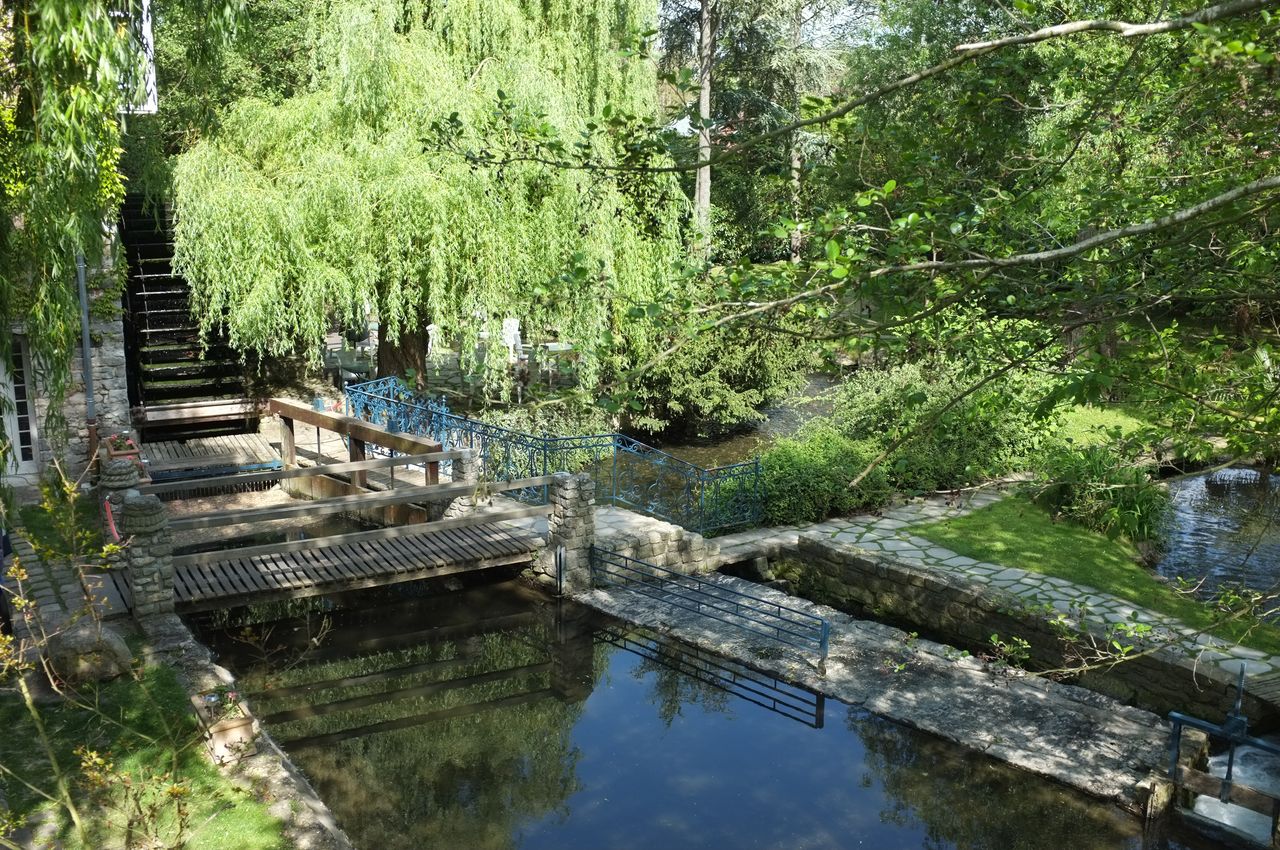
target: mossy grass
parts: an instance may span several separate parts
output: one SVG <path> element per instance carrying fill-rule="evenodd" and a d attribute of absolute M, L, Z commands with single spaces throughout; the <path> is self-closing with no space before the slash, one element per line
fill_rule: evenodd
<path fill-rule="evenodd" d="M 20 817 L 43 813 L 56 825 L 61 844 L 69 850 L 95 850 L 124 846 L 123 828 L 128 816 L 122 811 L 131 789 L 147 788 L 148 799 L 160 800 L 142 828 L 172 837 L 175 820 L 175 800 L 180 796 L 189 808 L 189 850 L 274 850 L 285 847 L 279 821 L 269 815 L 264 804 L 220 774 L 204 756 L 198 730 L 185 692 L 169 668 L 149 667 L 136 677 L 125 676 L 80 696 L 81 706 L 69 701 L 39 707 L 57 762 L 73 779 L 73 793 L 86 820 L 87 846 L 74 832 L 64 811 L 41 797 L 24 783 L 49 792 L 54 788 L 53 771 L 38 739 L 35 725 L 22 700 L 12 692 L 0 691 L 0 764 L 17 775 L 1 777 L 12 813 Z M 112 765 L 94 783 L 86 782 L 101 765 L 82 772 L 79 747 L 94 751 Z"/>
<path fill-rule="evenodd" d="M 957 518 L 911 527 L 908 531 L 965 556 L 1061 578 L 1086 587 L 1103 591 L 1230 641 L 1280 656 L 1280 628 L 1250 618 L 1221 622 L 1222 615 L 1204 603 L 1179 592 L 1159 580 L 1139 562 L 1137 551 L 1126 541 L 1110 538 L 1071 522 L 1057 519 L 1026 497 L 1011 497 Z"/>
<path fill-rule="evenodd" d="M 75 533 L 81 536 L 79 543 L 80 551 L 100 550 L 103 545 L 98 509 L 93 496 L 87 493 L 82 493 L 64 502 L 58 495 L 48 496 L 39 503 L 23 505 L 17 510 L 26 537 L 38 546 L 42 546 L 64 557 L 69 557 L 75 547 L 73 541 L 66 541 L 62 529 L 51 512 L 64 510 L 73 512 L 75 519 Z"/>
<path fill-rule="evenodd" d="M 1057 437 L 1068 440 L 1075 446 L 1086 446 L 1099 445 L 1109 442 L 1111 433 L 1118 430 L 1122 436 L 1127 436 L 1149 425 L 1132 410 L 1118 405 L 1101 406 L 1089 405 L 1077 405 L 1065 410 L 1056 432 Z"/>

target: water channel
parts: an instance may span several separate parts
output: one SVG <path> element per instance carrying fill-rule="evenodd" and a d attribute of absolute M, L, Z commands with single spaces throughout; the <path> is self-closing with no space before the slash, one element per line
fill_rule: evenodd
<path fill-rule="evenodd" d="M 1138 822 L 1111 808 L 991 760 L 664 638 L 625 628 L 573 606 L 557 604 L 514 582 L 413 598 L 402 593 L 323 603 L 328 608 L 266 623 L 226 612 L 199 624 L 202 637 L 236 673 L 257 715 L 315 786 L 359 848 L 383 850 L 518 848 L 854 848 L 1142 848 Z"/>
<path fill-rule="evenodd" d="M 1165 527 L 1166 553 L 1156 569 L 1167 578 L 1181 577 L 1193 581 L 1204 580 L 1204 590 L 1211 592 L 1227 584 L 1243 585 L 1261 591 L 1274 591 L 1280 581 L 1280 475 L 1269 474 L 1250 468 L 1229 468 L 1172 480 L 1169 486 L 1172 505 Z"/>

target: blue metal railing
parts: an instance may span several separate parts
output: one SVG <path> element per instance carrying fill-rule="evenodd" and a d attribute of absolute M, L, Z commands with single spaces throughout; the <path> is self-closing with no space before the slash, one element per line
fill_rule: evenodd
<path fill-rule="evenodd" d="M 444 403 L 416 393 L 395 376 L 347 386 L 345 393 L 350 414 L 393 429 L 430 437 L 447 450 L 470 448 L 478 451 L 486 478 L 500 480 L 542 476 L 556 472 L 587 472 L 595 479 L 597 500 L 645 513 L 704 534 L 757 525 L 762 519 L 763 494 L 759 459 L 706 470 L 618 432 L 578 436 L 531 435 L 452 413 Z M 540 503 L 546 500 L 546 487 L 510 494 L 527 502 Z M 447 475 L 452 472 L 447 461 L 441 468 Z"/>
<path fill-rule="evenodd" d="M 676 608 L 687 610 L 772 641 L 817 654 L 820 661 L 825 661 L 829 649 L 830 623 L 824 618 L 701 578 L 685 574 L 593 546 L 590 553 L 590 566 L 593 584 L 597 586 L 624 586 Z"/>

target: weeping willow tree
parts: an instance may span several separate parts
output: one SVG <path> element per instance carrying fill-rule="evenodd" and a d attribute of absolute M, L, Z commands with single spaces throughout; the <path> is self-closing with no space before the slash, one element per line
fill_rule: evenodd
<path fill-rule="evenodd" d="M 497 338 L 503 316 L 518 316 L 527 330 L 553 329 L 563 338 L 604 357 L 583 357 L 584 384 L 624 371 L 662 344 L 657 331 L 620 335 L 630 305 L 678 296 L 686 201 L 673 179 L 574 172 L 521 162 L 498 168 L 477 167 L 455 152 L 460 148 L 545 125 L 563 137 L 589 138 L 601 157 L 618 157 L 626 140 L 587 133 L 605 107 L 652 115 L 656 104 L 655 70 L 648 61 L 624 58 L 619 46 L 653 23 L 653 2 L 583 0 L 546 4 L 499 0 L 404 3 L 399 0 L 334 0 L 310 27 L 314 77 L 306 91 L 276 104 L 247 98 L 231 104 L 218 130 L 180 156 L 175 166 L 176 266 L 191 282 L 193 311 L 206 333 L 224 323 L 234 347 L 270 356 L 317 355 L 333 320 L 355 323 L 376 310 L 383 346 L 412 354 L 429 322 L 469 353 L 482 330 Z M 490 376 L 504 354 L 490 345 Z M 451 127 L 465 136 L 445 139 Z"/>

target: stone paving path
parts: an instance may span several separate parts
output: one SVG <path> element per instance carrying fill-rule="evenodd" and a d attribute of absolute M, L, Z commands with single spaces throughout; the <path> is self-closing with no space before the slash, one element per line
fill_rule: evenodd
<path fill-rule="evenodd" d="M 1035 605 L 1046 604 L 1063 613 L 1073 613 L 1082 602 L 1090 614 L 1108 623 L 1139 622 L 1150 625 L 1167 636 L 1182 636 L 1169 649 L 1179 648 L 1201 664 L 1213 663 L 1235 676 L 1242 665 L 1247 675 L 1256 676 L 1280 670 L 1280 658 L 1205 634 L 1176 620 L 1097 589 L 1005 564 L 975 561 L 909 532 L 910 527 L 923 523 L 957 517 L 999 501 L 1005 494 L 986 489 L 962 496 L 958 503 L 939 497 L 887 509 L 880 515 L 863 515 L 833 519 L 808 526 L 756 529 L 716 538 L 721 550 L 719 561 L 723 564 L 762 554 L 771 557 L 797 550 L 799 533 L 826 532 L 837 542 L 850 543 L 870 551 L 881 552 L 910 565 L 960 575 L 991 586 Z"/>

